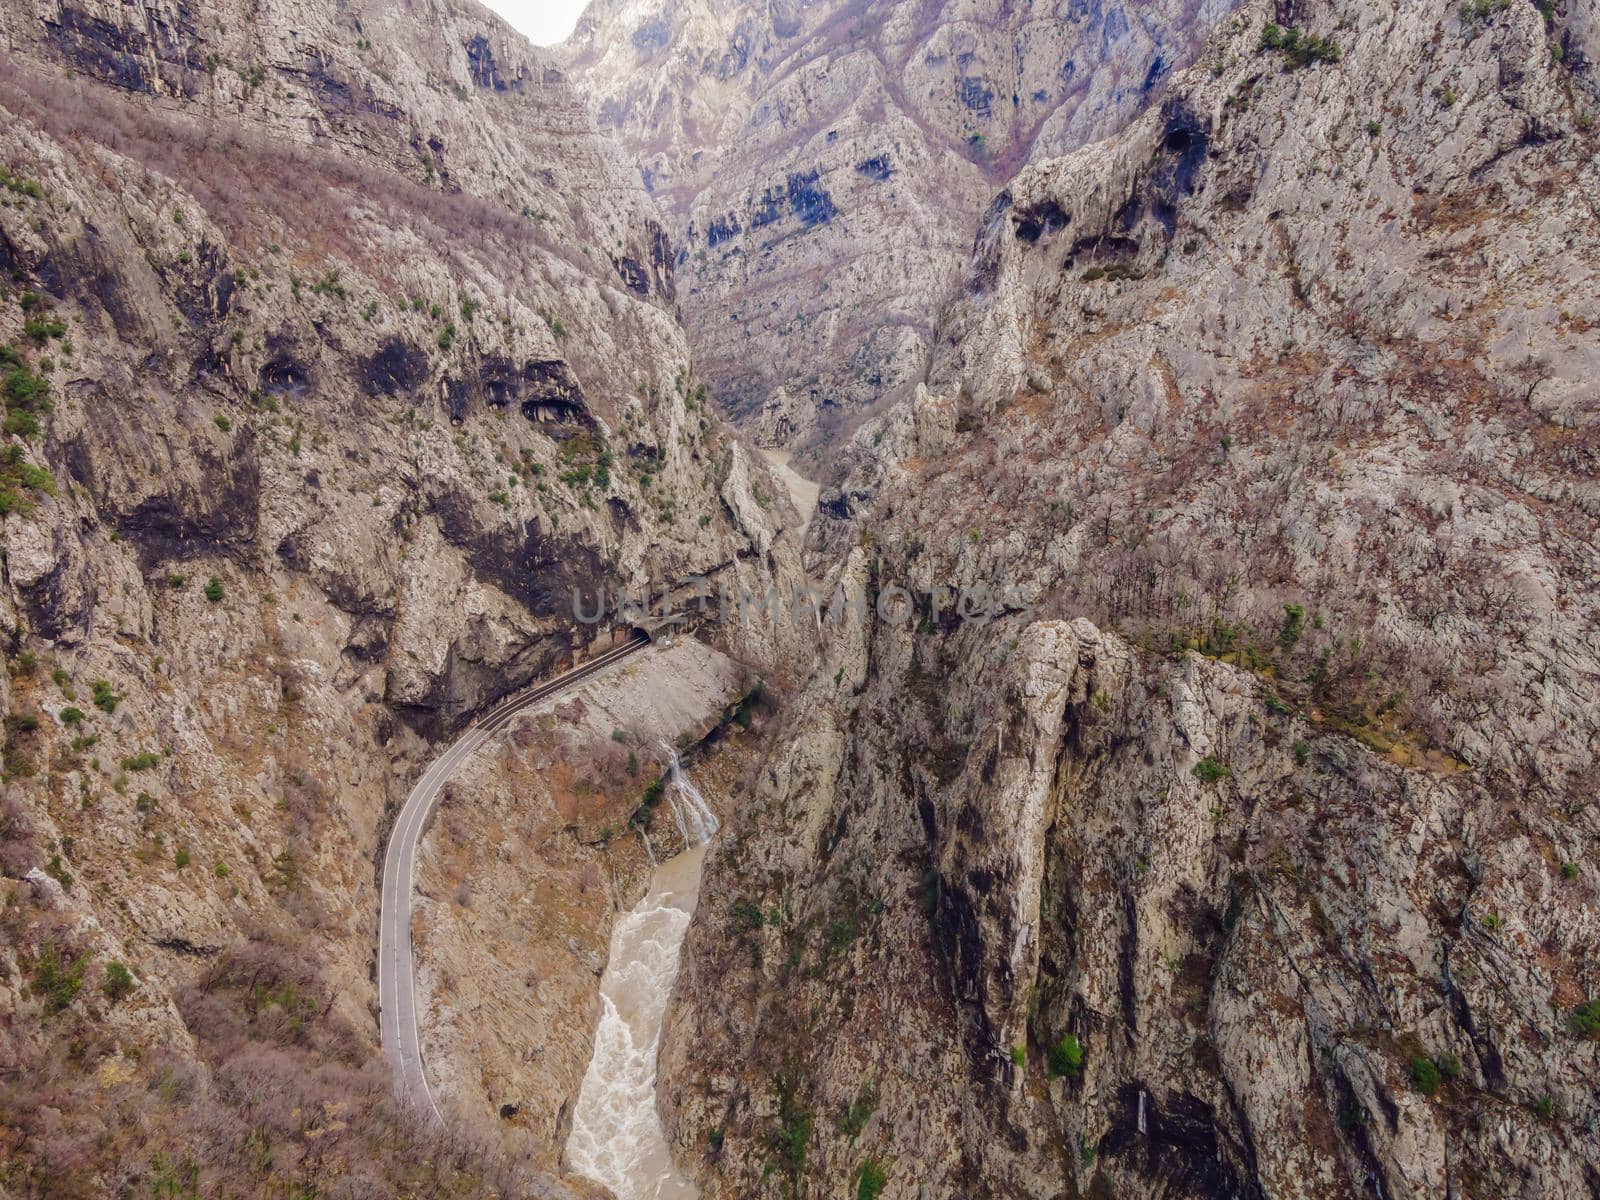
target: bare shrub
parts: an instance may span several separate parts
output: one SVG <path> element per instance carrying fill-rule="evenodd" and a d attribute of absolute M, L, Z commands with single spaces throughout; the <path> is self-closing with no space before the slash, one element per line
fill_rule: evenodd
<path fill-rule="evenodd" d="M 202 119 L 156 99 L 119 92 L 88 81 L 43 72 L 10 60 L 0 78 L 0 103 L 64 142 L 101 147 L 183 187 L 232 235 L 248 242 L 260 237 L 262 216 L 275 218 L 323 248 L 337 248 L 354 262 L 365 258 L 369 249 L 349 220 L 354 209 L 366 207 L 393 225 L 414 230 L 431 244 L 448 247 L 465 243 L 503 253 L 529 246 L 587 272 L 592 267 L 576 252 L 499 202 L 457 191 L 439 191 L 406 179 L 381 160 L 366 162 L 279 137 L 257 125 L 212 114 Z"/>
<path fill-rule="evenodd" d="M 368 1032 L 353 1028 L 333 1011 L 333 992 L 310 952 L 264 933 L 229 950 L 178 996 L 181 1015 L 195 1039 L 196 1057 L 155 1050 L 137 1060 L 136 1079 L 106 1084 L 97 1069 L 116 1044 L 77 1010 L 61 1014 L 61 1037 L 41 1042 L 0 1023 L 0 1140 L 7 1157 L 6 1183 L 18 1197 L 82 1197 L 169 1195 L 315 1195 L 348 1200 L 405 1195 L 448 1195 L 466 1198 L 567 1195 L 529 1159 L 514 1156 L 470 1129 L 444 1132 L 420 1123 L 394 1100 L 393 1075 Z"/>

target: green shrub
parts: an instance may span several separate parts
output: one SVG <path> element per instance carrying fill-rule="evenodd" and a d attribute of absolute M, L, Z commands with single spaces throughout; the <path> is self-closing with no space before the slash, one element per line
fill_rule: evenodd
<path fill-rule="evenodd" d="M 1579 868 L 1575 862 L 1568 861 L 1561 864 L 1560 872 L 1563 879 L 1569 881 L 1575 880 L 1579 874 Z"/>
<path fill-rule="evenodd" d="M 56 486 L 53 476 L 48 472 L 26 463 L 21 463 L 17 469 L 17 477 L 23 486 L 33 491 L 51 495 L 56 495 Z"/>
<path fill-rule="evenodd" d="M 211 576 L 203 590 L 203 594 L 208 601 L 215 603 L 221 601 L 224 596 L 224 586 L 218 576 Z"/>
<path fill-rule="evenodd" d="M 53 879 L 66 891 L 70 891 L 74 883 L 74 879 L 62 860 L 60 853 L 52 855 L 43 869 L 46 875 Z"/>
<path fill-rule="evenodd" d="M 857 1200 L 877 1200 L 887 1185 L 887 1174 L 885 1169 L 878 1161 L 869 1159 L 861 1164 L 857 1172 L 857 1183 L 856 1196 Z"/>
<path fill-rule="evenodd" d="M 1342 50 L 1333 40 L 1315 35 L 1303 34 L 1295 27 L 1285 29 L 1269 22 L 1264 29 L 1258 46 L 1258 50 L 1282 52 L 1287 61 L 1287 69 L 1296 70 L 1318 63 L 1335 63 L 1342 58 Z"/>
<path fill-rule="evenodd" d="M 322 296 L 330 296 L 342 300 L 347 297 L 347 292 L 340 282 L 340 276 L 338 270 L 330 270 L 323 278 L 314 284 L 312 289 L 314 294 Z"/>
<path fill-rule="evenodd" d="M 192 1155 L 186 1155 L 182 1162 L 169 1161 L 164 1154 L 158 1152 L 152 1157 L 150 1171 L 150 1193 L 161 1200 L 187 1200 L 200 1197 L 200 1166 Z M 290 1189 L 285 1193 L 300 1196 L 311 1195 L 314 1189 Z M 163 1089 L 170 1087 L 170 1071 L 163 1076 Z M 163 1099 L 175 1099 L 176 1091 L 169 1095 L 163 1090 Z"/>
<path fill-rule="evenodd" d="M 1205 784 L 1214 783 L 1224 778 L 1231 776 L 1231 770 L 1221 764 L 1212 756 L 1207 756 L 1195 765 L 1191 772 Z"/>
<path fill-rule="evenodd" d="M 0 376 L 0 397 L 4 400 L 3 429 L 5 434 L 24 439 L 36 438 L 41 431 L 41 418 L 51 411 L 48 382 L 23 364 L 17 353 L 8 346 L 0 345 L 0 366 L 7 368 Z M 32 507 L 17 489 L 47 490 L 53 494 L 54 483 L 47 473 L 24 463 L 21 447 L 14 445 L 6 449 L 4 460 L 0 460 L 0 489 L 11 493 L 12 498 L 4 511 L 27 511 Z"/>
<path fill-rule="evenodd" d="M 1304 608 L 1300 604 L 1287 603 L 1282 606 L 1285 614 L 1277 636 L 1278 644 L 1285 650 L 1292 650 L 1303 634 Z"/>
<path fill-rule="evenodd" d="M 749 899 L 738 899 L 727 913 L 742 933 L 754 933 L 766 924 L 766 915 L 762 911 L 762 906 Z"/>
<path fill-rule="evenodd" d="M 1014 1067 L 1019 1068 L 1024 1068 L 1026 1061 L 1026 1046 L 1019 1044 L 1012 1047 L 1010 1053 L 1010 1057 Z"/>
<path fill-rule="evenodd" d="M 138 772 L 152 769 L 161 763 L 161 754 L 153 752 L 142 752 L 135 755 L 121 759 L 121 765 L 124 770 Z"/>
<path fill-rule="evenodd" d="M 1053 1078 L 1078 1076 L 1082 1070 L 1084 1059 L 1084 1050 L 1075 1035 L 1068 1033 L 1054 1046 L 1050 1048 L 1048 1055 L 1048 1074 Z"/>
<path fill-rule="evenodd" d="M 48 381 L 20 362 L 15 362 L 0 379 L 0 390 L 9 409 L 44 416 L 50 411 L 49 390 Z"/>
<path fill-rule="evenodd" d="M 779 1104 L 779 1129 L 769 1137 L 769 1146 L 774 1151 L 791 1180 L 796 1181 L 804 1177 L 806 1161 L 813 1130 L 812 1113 L 801 1105 L 792 1079 L 781 1077 L 777 1084 Z"/>
<path fill-rule="evenodd" d="M 652 824 L 654 809 L 664 793 L 664 783 L 659 778 L 644 790 L 640 803 L 628 821 L 630 826 L 642 830 L 648 830 Z"/>
<path fill-rule="evenodd" d="M 116 1002 L 124 998 L 137 989 L 137 981 L 129 969 L 122 962 L 112 961 L 106 965 L 106 978 L 101 990 L 110 1001 Z"/>
<path fill-rule="evenodd" d="M 840 1129 L 852 1142 L 860 1135 L 878 1104 L 878 1096 L 875 1085 L 869 1080 L 861 1084 L 856 1096 L 847 1108 L 840 1122 Z"/>
<path fill-rule="evenodd" d="M 1591 1038 L 1600 1038 L 1600 999 L 1591 999 L 1573 1010 L 1571 1021 L 1573 1030 L 1583 1036 Z"/>
<path fill-rule="evenodd" d="M 120 701 L 124 698 L 122 694 L 115 692 L 105 679 L 91 681 L 90 685 L 92 692 L 93 702 L 96 707 L 109 714 L 114 713 Z"/>
<path fill-rule="evenodd" d="M 174 864 L 177 869 L 184 869 L 190 864 L 191 858 L 188 848 L 180 847 L 176 849 L 174 856 Z"/>
<path fill-rule="evenodd" d="M 81 988 L 88 959 L 87 952 L 70 964 L 64 962 L 58 948 L 52 944 L 45 951 L 35 968 L 33 980 L 34 994 L 42 998 L 45 1015 L 50 1016 L 65 1010 L 74 1002 Z"/>
<path fill-rule="evenodd" d="M 62 724 L 70 727 L 77 725 L 86 719 L 86 714 L 80 709 L 74 706 L 68 706 L 59 711 L 58 717 Z"/>
<path fill-rule="evenodd" d="M 224 433 L 230 432 L 232 427 L 230 419 L 226 415 L 218 413 L 214 417 L 214 423 L 219 430 Z"/>
<path fill-rule="evenodd" d="M 44 316 L 36 316 L 25 321 L 23 330 L 24 334 L 37 342 L 64 338 L 66 331 L 65 325 L 57 319 Z"/>
<path fill-rule="evenodd" d="M 1458 1057 L 1453 1053 L 1446 1051 L 1436 1057 L 1435 1062 L 1441 1074 L 1445 1079 L 1452 1080 L 1460 1079 L 1462 1072 L 1462 1065 Z"/>
<path fill-rule="evenodd" d="M 1549 1095 L 1545 1095 L 1536 1103 L 1535 1112 L 1538 1118 L 1544 1122 L 1550 1121 L 1554 1115 L 1555 1105 L 1554 1098 Z"/>
<path fill-rule="evenodd" d="M 1470 28 L 1489 19 L 1494 15 L 1510 8 L 1513 0 L 1465 0 L 1459 10 L 1462 23 Z"/>
<path fill-rule="evenodd" d="M 0 186 L 18 195 L 34 199 L 40 199 L 43 195 L 43 190 L 37 182 L 14 175 L 4 166 L 0 166 Z"/>
<path fill-rule="evenodd" d="M 1442 1081 L 1442 1075 L 1437 1065 L 1431 1059 L 1418 1054 L 1411 1059 L 1410 1070 L 1414 1085 L 1419 1092 L 1427 1096 L 1433 1096 L 1438 1090 Z"/>

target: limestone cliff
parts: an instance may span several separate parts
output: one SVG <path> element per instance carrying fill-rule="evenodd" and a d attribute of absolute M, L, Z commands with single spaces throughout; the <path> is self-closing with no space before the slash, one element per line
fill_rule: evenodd
<path fill-rule="evenodd" d="M 594 105 L 602 127 L 615 131 L 673 225 L 687 326 L 714 393 L 766 445 L 799 444 L 824 456 L 861 418 L 862 408 L 922 381 L 943 308 L 970 253 L 973 223 L 997 186 L 1031 156 L 1062 152 L 1113 132 L 1148 102 L 1229 4 L 1226 0 L 1161 0 L 1157 3 L 843 3 L 750 5 L 722 0 L 596 0 L 560 53 Z"/>
<path fill-rule="evenodd" d="M 1024 169 L 992 202 L 925 387 L 853 438 L 846 484 L 824 494 L 818 535 L 844 559 L 831 582 L 875 600 L 909 588 L 916 604 L 873 615 L 841 609 L 820 668 L 741 816 L 712 855 L 664 1050 L 665 1109 L 682 1155 L 712 1196 L 861 1193 L 888 1196 L 1582 1197 L 1594 1194 L 1600 927 L 1594 756 L 1600 730 L 1597 274 L 1596 53 L 1591 6 L 1254 0 L 1226 19 L 1156 106 L 1112 139 Z M 950 587 L 993 595 L 994 620 L 963 621 Z"/>
<path fill-rule="evenodd" d="M 5 426 L 0 488 L 5 804 L 0 816 L 0 1156 L 0 1190 L 19 1195 L 222 1194 L 555 1194 L 550 1140 L 478 1146 L 472 1129 L 434 1138 L 395 1113 L 376 1038 L 372 976 L 380 851 L 388 817 L 441 739 L 481 706 L 580 655 L 613 624 L 579 622 L 602 588 L 663 586 L 692 575 L 757 590 L 793 570 L 779 505 L 730 507 L 737 449 L 708 408 L 673 308 L 672 252 L 645 198 L 554 65 L 473 4 L 82 2 L 0 9 L 0 346 Z M 786 650 L 781 625 L 708 629 L 729 650 L 756 661 Z M 739 487 L 779 494 L 739 462 Z M 615 898 L 603 894 L 592 916 L 604 926 Z"/>

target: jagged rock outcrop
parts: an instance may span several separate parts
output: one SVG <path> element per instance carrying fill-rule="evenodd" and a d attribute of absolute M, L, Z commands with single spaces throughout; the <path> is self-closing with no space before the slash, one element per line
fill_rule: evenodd
<path fill-rule="evenodd" d="M 1594 1193 L 1600 922 L 1594 753 L 1600 733 L 1596 460 L 1596 110 L 1592 14 L 1579 5 L 1318 2 L 1245 4 L 1147 113 L 1114 139 L 1023 169 L 992 204 L 926 386 L 852 438 L 845 484 L 824 494 L 814 535 L 845 558 L 835 579 L 869 606 L 832 626 L 823 663 L 708 871 L 663 1053 L 664 1109 L 682 1157 L 712 1196 L 773 1195 L 888 1177 L 884 1196 L 1586 1196 Z"/>
<path fill-rule="evenodd" d="M 603 0 L 591 6 L 560 54 L 593 103 L 602 127 L 614 131 L 638 163 L 645 182 L 674 222 L 682 301 L 697 354 L 715 393 L 765 445 L 801 444 L 824 453 L 860 420 L 860 409 L 924 378 L 942 307 L 970 253 L 972 224 L 998 184 L 1032 155 L 1059 153 L 1111 133 L 1141 108 L 1230 5 L 1224 0 L 1166 0 L 1155 4 L 1029 3 L 998 9 L 985 3 L 848 3 L 749 5 L 721 0 L 658 0 L 644 5 Z"/>
<path fill-rule="evenodd" d="M 372 975 L 381 848 L 389 814 L 443 739 L 477 709 L 610 638 L 614 617 L 585 624 L 573 599 L 697 577 L 758 592 L 796 571 L 783 503 L 734 516 L 721 498 L 737 450 L 704 402 L 674 309 L 668 243 L 648 204 L 555 66 L 475 5 L 81 2 L 0 11 L 0 252 L 5 438 L 0 460 L 0 627 L 5 628 L 5 810 L 0 815 L 0 1150 L 7 1193 L 98 1196 L 139 1191 L 562 1194 L 551 1145 L 434 1137 L 397 1114 L 377 1044 Z M 783 620 L 708 628 L 703 634 L 753 662 L 795 651 Z"/>

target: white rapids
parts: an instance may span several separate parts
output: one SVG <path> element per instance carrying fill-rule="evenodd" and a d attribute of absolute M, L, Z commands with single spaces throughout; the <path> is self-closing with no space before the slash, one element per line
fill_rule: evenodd
<path fill-rule="evenodd" d="M 686 847 L 697 847 L 706 845 L 719 827 L 717 819 L 697 787 L 684 775 L 677 753 L 664 740 L 661 745 L 670 757 L 670 786 L 669 801 L 671 805 Z"/>
<path fill-rule="evenodd" d="M 664 1014 L 678 970 L 681 945 L 697 902 L 706 844 L 719 825 L 698 789 L 684 776 L 676 753 L 663 743 L 670 758 L 669 803 L 687 849 L 655 869 L 650 892 L 614 927 L 608 963 L 600 985 L 602 1009 L 592 1055 L 575 1107 L 566 1153 L 571 1169 L 608 1187 L 619 1200 L 697 1200 L 698 1190 L 676 1171 L 656 1107 L 656 1069 Z"/>

